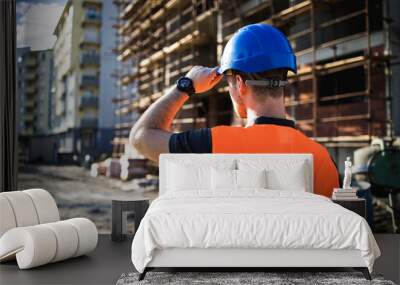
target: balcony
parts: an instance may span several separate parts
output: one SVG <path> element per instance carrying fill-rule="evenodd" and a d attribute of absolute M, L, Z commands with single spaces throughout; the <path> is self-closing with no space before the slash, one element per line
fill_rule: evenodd
<path fill-rule="evenodd" d="M 36 58 L 31 56 L 32 57 L 28 57 L 25 64 L 27 66 L 25 67 L 32 68 L 37 66 L 37 60 Z"/>
<path fill-rule="evenodd" d="M 34 108 L 35 106 L 35 101 L 33 100 L 26 100 L 24 103 L 25 108 L 30 109 Z"/>
<path fill-rule="evenodd" d="M 85 7 L 91 7 L 96 6 L 100 8 L 102 7 L 102 3 L 101 0 L 83 0 L 82 2 L 82 6 Z"/>
<path fill-rule="evenodd" d="M 98 97 L 96 96 L 82 96 L 80 99 L 80 103 L 79 105 L 80 109 L 89 108 L 97 108 L 98 106 Z"/>
<path fill-rule="evenodd" d="M 81 66 L 99 66 L 100 62 L 100 58 L 98 54 L 92 54 L 84 53 L 81 55 L 80 62 Z"/>
<path fill-rule="evenodd" d="M 82 118 L 81 121 L 81 128 L 97 128 L 98 123 L 98 119 L 96 118 Z"/>
<path fill-rule="evenodd" d="M 25 90 L 26 94 L 28 95 L 32 95 L 36 94 L 37 90 L 36 86 L 35 85 L 32 85 L 28 86 Z"/>
<path fill-rule="evenodd" d="M 97 88 L 99 85 L 99 77 L 97 76 L 87 75 L 83 75 L 81 78 L 80 88 L 82 89 L 91 88 Z"/>
<path fill-rule="evenodd" d="M 89 46 L 94 46 L 99 47 L 100 45 L 100 37 L 99 35 L 95 36 L 91 35 L 82 35 L 80 42 L 80 47 Z"/>
<path fill-rule="evenodd" d="M 34 121 L 34 115 L 31 113 L 25 113 L 24 116 L 24 121 L 28 123 L 29 125 L 29 123 Z"/>
<path fill-rule="evenodd" d="M 82 21 L 82 23 L 81 21 L 83 27 L 87 26 L 92 25 L 100 27 L 101 25 L 101 12 L 95 13 L 91 11 L 87 11 L 87 12 L 83 14 Z"/>
<path fill-rule="evenodd" d="M 25 77 L 26 80 L 29 81 L 36 81 L 38 78 L 37 73 L 34 71 L 28 72 L 30 71 L 28 71 Z"/>

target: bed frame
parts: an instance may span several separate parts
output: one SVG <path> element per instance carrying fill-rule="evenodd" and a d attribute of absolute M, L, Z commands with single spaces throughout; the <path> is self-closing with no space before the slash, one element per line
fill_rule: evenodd
<path fill-rule="evenodd" d="M 191 248 L 171 248 L 155 250 L 153 258 L 149 263 L 143 272 L 139 276 L 139 280 L 143 280 L 148 271 L 156 269 L 179 268 L 187 270 L 201 268 L 209 271 L 213 271 L 222 268 L 237 271 L 255 271 L 249 269 L 256 269 L 260 271 L 282 268 L 289 270 L 292 269 L 305 269 L 327 268 L 325 269 L 352 268 L 362 272 L 367 281 L 372 279 L 359 250 L 301 249 L 268 249 L 240 248 L 209 248 L 205 249 Z M 306 191 L 313 193 L 313 159 L 311 154 L 162 154 L 160 157 L 160 195 L 167 191 L 166 186 L 168 161 L 177 159 L 211 161 L 217 159 L 236 159 L 240 158 L 251 159 L 268 159 L 272 160 L 279 159 L 303 160 L 306 164 L 306 173 L 308 185 Z"/>
<path fill-rule="evenodd" d="M 342 268 L 353 268 L 354 270 L 361 271 L 367 280 L 372 279 L 359 250 L 339 250 L 317 249 L 239 249 L 235 248 L 219 249 L 212 248 L 208 249 L 180 248 L 172 248 L 170 249 L 156 250 L 152 260 L 145 269 L 139 276 L 139 280 L 143 280 L 147 272 L 156 269 L 178 268 L 191 269 L 202 269 L 208 271 L 214 271 L 214 269 L 222 269 L 229 271 L 253 271 L 256 267 L 257 271 L 270 270 L 273 268 L 279 269 L 284 268 L 290 271 L 290 269 L 301 268 L 302 270 L 308 268 L 312 269 L 319 268 L 333 269 Z"/>

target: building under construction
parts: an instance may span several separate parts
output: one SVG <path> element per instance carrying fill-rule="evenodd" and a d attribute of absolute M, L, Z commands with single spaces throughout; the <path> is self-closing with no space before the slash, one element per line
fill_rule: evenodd
<path fill-rule="evenodd" d="M 114 0 L 120 12 L 116 27 L 118 38 L 116 51 L 120 65 L 116 74 L 121 93 L 113 100 L 117 106 L 117 134 L 113 141 L 115 158 L 123 153 L 131 127 L 139 115 L 194 65 L 217 66 L 224 46 L 234 32 L 244 25 L 261 22 L 272 24 L 281 30 L 288 38 L 297 56 L 298 74 L 289 78 L 290 85 L 286 89 L 285 99 L 287 115 L 295 120 L 298 128 L 306 134 L 327 146 L 337 162 L 355 148 L 368 145 L 373 137 L 391 138 L 394 134 L 393 119 L 400 112 L 391 106 L 398 106 L 398 85 L 392 83 L 393 52 L 400 44 L 392 39 L 399 36 L 392 34 L 390 10 L 399 8 L 397 1 L 379 0 L 323 0 L 319 1 L 281 0 L 249 0 L 245 1 L 223 0 L 166 0 L 150 1 L 140 0 L 132 1 Z M 217 88 L 205 94 L 197 95 L 188 100 L 174 121 L 173 130 L 180 131 L 202 127 L 210 127 L 223 124 L 242 124 L 234 115 L 227 88 L 221 83 Z"/>

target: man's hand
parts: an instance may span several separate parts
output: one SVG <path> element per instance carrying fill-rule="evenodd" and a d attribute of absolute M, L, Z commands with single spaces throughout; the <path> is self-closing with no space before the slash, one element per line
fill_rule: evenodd
<path fill-rule="evenodd" d="M 185 76 L 191 79 L 192 79 L 196 94 L 197 93 L 202 93 L 207 91 L 211 89 L 222 79 L 222 75 L 217 74 L 217 67 L 213 68 L 211 68 L 200 66 L 194 66 Z"/>

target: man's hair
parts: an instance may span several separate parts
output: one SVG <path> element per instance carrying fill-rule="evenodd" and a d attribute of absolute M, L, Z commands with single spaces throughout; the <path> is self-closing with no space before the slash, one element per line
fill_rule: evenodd
<path fill-rule="evenodd" d="M 232 70 L 233 75 L 240 75 L 244 80 L 261 80 L 276 79 L 286 81 L 287 77 L 288 70 L 284 69 L 275 69 L 270 71 L 255 73 L 246 73 L 236 70 Z M 270 87 L 262 86 L 249 86 L 253 91 L 255 95 L 261 99 L 266 96 L 270 96 L 274 98 L 278 97 L 283 96 L 284 92 L 283 91 L 283 87 L 274 88 Z"/>

